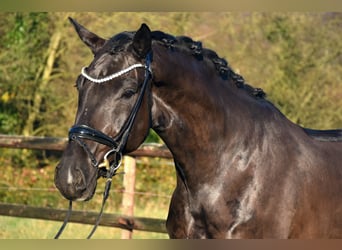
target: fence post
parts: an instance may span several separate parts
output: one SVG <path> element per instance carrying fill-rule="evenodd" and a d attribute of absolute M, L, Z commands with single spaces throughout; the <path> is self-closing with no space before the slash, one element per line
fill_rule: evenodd
<path fill-rule="evenodd" d="M 135 183 L 136 165 L 136 161 L 134 157 L 128 156 L 124 156 L 124 170 L 125 174 L 123 179 L 124 191 L 122 199 L 122 213 L 125 215 L 129 216 L 133 216 L 134 214 L 134 199 Z M 131 239 L 132 237 L 133 232 L 131 231 L 126 230 L 122 230 L 121 237 L 123 239 Z"/>

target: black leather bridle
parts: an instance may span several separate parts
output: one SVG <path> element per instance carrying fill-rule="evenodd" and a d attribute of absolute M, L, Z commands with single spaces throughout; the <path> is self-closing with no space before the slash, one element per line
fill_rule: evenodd
<path fill-rule="evenodd" d="M 152 53 L 150 52 L 146 57 L 144 66 L 145 70 L 145 77 L 138 97 L 133 107 L 131 112 L 123 126 L 118 134 L 113 138 L 110 137 L 100 131 L 90 127 L 86 125 L 76 125 L 72 127 L 69 131 L 69 140 L 77 142 L 87 153 L 91 159 L 92 165 L 97 168 L 99 165 L 95 157 L 88 148 L 86 144 L 80 143 L 82 139 L 87 139 L 107 146 L 112 149 L 108 152 L 118 153 L 122 153 L 127 143 L 128 138 L 133 126 L 136 117 L 142 103 L 143 98 L 148 84 L 152 76 L 152 72 L 150 66 L 152 59 Z"/>
<path fill-rule="evenodd" d="M 83 148 L 91 160 L 92 166 L 99 169 L 99 176 L 107 178 L 103 197 L 101 209 L 94 226 L 87 239 L 91 238 L 97 227 L 98 226 L 103 213 L 104 206 L 109 194 L 112 178 L 116 173 L 121 164 L 122 158 L 122 153 L 126 145 L 136 117 L 141 105 L 149 82 L 152 78 L 151 64 L 152 60 L 152 52 L 149 52 L 145 59 L 145 65 L 139 64 L 134 65 L 118 73 L 116 73 L 111 76 L 104 78 L 102 82 L 111 80 L 126 73 L 135 68 L 141 67 L 145 67 L 145 74 L 143 83 L 141 87 L 139 95 L 128 117 L 120 131 L 114 138 L 112 138 L 100 131 L 85 125 L 75 125 L 69 129 L 69 140 L 74 141 Z M 95 156 L 84 141 L 84 139 L 93 141 L 110 147 L 110 149 L 105 155 L 102 163 L 98 162 Z M 70 217 L 72 208 L 72 202 L 70 199 L 68 212 L 63 224 L 54 239 L 58 239 L 65 227 Z M 95 82 L 101 82 L 87 75 L 82 68 L 82 75 L 89 80 Z M 108 156 L 112 156 L 110 161 Z"/>

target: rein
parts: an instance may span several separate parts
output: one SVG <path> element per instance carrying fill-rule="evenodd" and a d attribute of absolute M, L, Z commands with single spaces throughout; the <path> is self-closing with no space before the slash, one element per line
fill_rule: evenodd
<path fill-rule="evenodd" d="M 128 118 L 118 134 L 113 139 L 100 131 L 85 125 L 74 125 L 69 131 L 69 141 L 74 141 L 83 148 L 91 160 L 92 166 L 99 169 L 99 176 L 107 178 L 103 196 L 102 203 L 100 211 L 93 228 L 87 238 L 90 239 L 96 230 L 100 222 L 105 204 L 108 197 L 112 181 L 112 178 L 116 173 L 122 162 L 122 153 L 127 143 L 128 138 L 141 104 L 149 81 L 152 77 L 151 65 L 152 59 L 152 51 L 146 56 L 145 65 L 141 64 L 135 64 L 129 67 L 104 78 L 98 79 L 93 78 L 86 73 L 85 68 L 82 68 L 81 74 L 90 81 L 96 83 L 101 83 L 109 81 L 121 76 L 136 68 L 144 68 L 145 72 L 144 81 L 142 85 L 140 93 L 136 101 Z M 104 156 L 102 163 L 99 163 L 96 158 L 87 145 L 82 139 L 90 140 L 107 146 L 111 148 Z M 57 240 L 62 233 L 71 216 L 72 208 L 72 201 L 70 200 L 67 214 L 61 227 L 54 238 Z M 113 160 L 108 160 L 111 155 Z"/>

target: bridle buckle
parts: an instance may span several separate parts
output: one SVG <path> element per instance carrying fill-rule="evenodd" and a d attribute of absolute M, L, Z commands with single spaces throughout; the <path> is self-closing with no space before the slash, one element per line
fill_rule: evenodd
<path fill-rule="evenodd" d="M 102 163 L 101 162 L 98 166 L 98 168 L 105 168 L 107 173 L 107 178 L 112 178 L 119 167 L 121 166 L 122 162 L 122 153 L 117 151 L 117 149 L 113 148 L 115 149 L 110 150 L 104 155 Z M 111 161 L 108 159 L 111 154 L 114 154 L 114 158 L 112 162 L 114 163 L 110 164 Z"/>

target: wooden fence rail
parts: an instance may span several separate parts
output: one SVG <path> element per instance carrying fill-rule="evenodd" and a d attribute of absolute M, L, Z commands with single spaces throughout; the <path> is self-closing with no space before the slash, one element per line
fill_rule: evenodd
<path fill-rule="evenodd" d="M 166 233 L 165 220 L 159 219 L 140 217 L 132 217 L 123 215 L 108 213 L 104 213 L 101 220 L 99 225 L 111 227 L 116 227 L 124 229 L 131 231 L 136 230 L 151 232 Z M 12 204 L 0 203 L 0 215 L 18 217 L 39 219 L 57 221 L 63 221 L 66 215 L 67 211 L 58 209 L 37 207 L 30 206 L 18 204 Z M 86 224 L 90 224 L 94 225 L 99 212 L 73 211 L 71 216 L 69 222 L 72 222 Z"/>
<path fill-rule="evenodd" d="M 68 140 L 67 138 L 49 137 L 20 136 L 18 135 L 6 135 L 0 134 L 0 147 L 24 149 L 52 150 L 63 151 L 66 145 Z M 160 147 L 153 146 L 146 144 L 141 147 L 135 151 L 127 155 L 135 157 L 141 157 L 143 156 L 150 157 L 173 158 L 169 150 L 162 146 Z"/>

